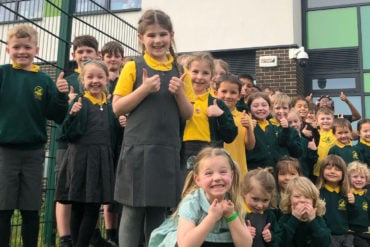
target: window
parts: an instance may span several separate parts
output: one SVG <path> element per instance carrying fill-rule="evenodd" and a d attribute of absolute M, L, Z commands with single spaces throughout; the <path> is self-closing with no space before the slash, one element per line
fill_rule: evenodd
<path fill-rule="evenodd" d="M 101 10 L 102 7 L 109 10 L 113 11 L 128 10 L 136 10 L 141 8 L 141 0 L 77 0 L 76 5 L 76 12 L 78 13 L 95 12 Z"/>
<path fill-rule="evenodd" d="M 42 18 L 43 10 L 43 1 L 45 0 L 14 0 L 10 1 L 3 1 L 0 5 L 0 22 L 11 22 L 15 21 L 22 20 L 25 18 L 29 19 L 33 19 Z"/>

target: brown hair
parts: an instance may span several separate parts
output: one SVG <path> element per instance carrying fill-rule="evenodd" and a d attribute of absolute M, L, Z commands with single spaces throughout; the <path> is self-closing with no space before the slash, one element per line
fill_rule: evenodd
<path fill-rule="evenodd" d="M 92 48 L 97 52 L 99 51 L 98 46 L 99 46 L 98 42 L 96 38 L 90 35 L 81 35 L 75 37 L 72 43 L 73 49 L 73 51 L 76 51 L 79 47 L 84 46 L 86 46 Z"/>
<path fill-rule="evenodd" d="M 191 64 L 195 61 L 202 61 L 206 62 L 209 66 L 211 71 L 211 75 L 215 74 L 214 73 L 214 59 L 210 52 L 194 52 L 189 57 L 187 61 L 187 68 L 190 69 Z"/>
<path fill-rule="evenodd" d="M 101 50 L 101 53 L 102 57 L 106 54 L 117 55 L 115 54 L 121 55 L 122 58 L 124 58 L 124 50 L 122 46 L 119 42 L 115 41 L 110 41 L 110 42 L 105 43 Z"/>
<path fill-rule="evenodd" d="M 348 119 L 342 118 L 335 118 L 333 122 L 333 124 L 332 128 L 333 134 L 335 134 L 338 127 L 347 128 L 352 132 L 352 126 Z"/>
<path fill-rule="evenodd" d="M 326 182 L 323 174 L 326 167 L 329 167 L 334 166 L 338 168 L 342 171 L 342 178 L 340 182 L 339 183 L 341 194 L 346 197 L 349 190 L 349 185 L 347 173 L 347 167 L 345 161 L 340 156 L 332 154 L 329 154 L 320 164 L 320 171 L 319 176 L 317 182 L 317 188 L 320 189 L 324 186 L 325 182 Z"/>

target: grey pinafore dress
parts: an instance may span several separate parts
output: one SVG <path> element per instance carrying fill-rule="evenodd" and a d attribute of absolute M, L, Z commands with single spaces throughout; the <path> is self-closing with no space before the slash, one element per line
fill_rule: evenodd
<path fill-rule="evenodd" d="M 60 176 L 56 190 L 56 200 L 63 202 L 105 203 L 113 202 L 114 182 L 114 173 L 113 156 L 110 137 L 111 133 L 109 129 L 109 112 L 106 103 L 101 110 L 99 105 L 94 105 L 88 100 L 83 100 L 83 107 L 88 107 L 87 111 L 87 125 L 83 136 L 75 142 L 69 144 L 61 166 Z"/>
<path fill-rule="evenodd" d="M 127 122 L 124 133 L 124 139 L 118 164 L 115 191 L 115 200 L 125 205 L 135 207 L 145 207 L 149 206 L 164 207 L 171 207 L 176 206 L 179 197 L 178 193 L 180 190 L 178 181 L 180 162 L 180 147 L 181 143 L 180 132 L 180 113 L 174 96 L 168 89 L 170 79 L 174 76 L 179 77 L 174 65 L 172 71 L 160 71 L 154 70 L 147 65 L 142 57 L 136 60 L 136 80 L 133 91 L 142 84 L 142 69 L 146 68 L 149 77 L 159 73 L 161 82 L 160 90 L 147 96 L 127 117 Z"/>

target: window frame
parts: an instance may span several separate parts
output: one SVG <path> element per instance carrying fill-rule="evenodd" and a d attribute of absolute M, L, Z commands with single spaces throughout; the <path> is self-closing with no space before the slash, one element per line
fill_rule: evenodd
<path fill-rule="evenodd" d="M 5 18 L 9 12 L 12 17 L 11 19 L 7 19 L 1 20 L 0 18 L 0 24 L 2 24 L 20 22 L 24 21 L 24 17 L 25 18 L 32 20 L 41 20 L 43 16 L 44 0 L 6 0 L 1 3 L 2 5 L 14 4 L 14 6 L 13 6 L 1 7 L 5 10 L 3 14 Z M 32 11 L 28 12 L 28 14 L 32 13 L 32 16 L 27 16 L 26 14 L 28 9 L 27 4 L 31 6 L 35 6 L 36 7 Z M 13 9 L 11 10 L 13 11 L 8 10 L 7 8 Z"/>
<path fill-rule="evenodd" d="M 142 0 L 132 0 L 134 1 L 136 5 L 132 7 L 125 8 L 119 9 L 116 8 L 112 9 L 112 2 L 114 2 L 114 0 L 99 0 L 105 2 L 103 3 L 97 3 L 98 5 L 95 5 L 91 0 L 76 0 L 75 14 L 80 15 L 102 14 L 103 14 L 107 13 L 101 8 L 102 7 L 105 9 L 109 11 L 114 13 L 121 12 L 126 12 L 139 11 L 141 10 Z M 78 6 L 81 2 L 84 3 L 89 3 L 90 1 L 90 5 L 86 6 L 85 10 L 78 10 Z M 98 6 L 99 4 L 101 7 Z"/>

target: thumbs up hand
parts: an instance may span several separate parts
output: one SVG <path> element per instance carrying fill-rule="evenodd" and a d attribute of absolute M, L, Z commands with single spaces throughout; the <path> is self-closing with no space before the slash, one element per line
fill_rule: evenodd
<path fill-rule="evenodd" d="M 61 72 L 58 77 L 56 83 L 57 90 L 61 93 L 68 93 L 69 91 L 69 87 L 68 83 L 64 78 L 64 72 Z"/>
<path fill-rule="evenodd" d="M 272 238 L 272 235 L 270 229 L 271 223 L 267 223 L 263 229 L 262 234 L 262 238 L 263 236 L 264 241 L 268 243 L 271 242 Z"/>
<path fill-rule="evenodd" d="M 172 94 L 177 95 L 183 87 L 183 81 L 186 75 L 187 74 L 183 73 L 180 78 L 176 77 L 172 77 L 169 83 L 169 85 L 168 89 Z"/>
<path fill-rule="evenodd" d="M 148 77 L 148 73 L 146 69 L 144 67 L 143 69 L 142 86 L 144 86 L 146 87 L 148 92 L 151 93 L 158 92 L 160 89 L 160 84 L 161 84 L 160 80 L 160 76 L 158 74 L 151 76 L 153 77 Z"/>
<path fill-rule="evenodd" d="M 253 128 L 253 125 L 251 117 L 247 114 L 245 110 L 243 110 L 241 118 L 241 125 L 246 128 L 247 128 L 247 129 L 251 127 Z"/>
<path fill-rule="evenodd" d="M 74 90 L 73 86 L 70 86 L 69 92 L 68 94 L 69 100 L 68 100 L 70 104 L 76 97 L 77 95 L 78 94 L 74 92 Z"/>
<path fill-rule="evenodd" d="M 282 128 L 288 128 L 289 126 L 287 118 L 284 116 L 280 119 L 280 124 Z"/>
<path fill-rule="evenodd" d="M 353 204 L 355 203 L 355 197 L 353 193 L 353 189 L 350 189 L 349 193 L 347 194 L 348 202 L 348 203 Z"/>
<path fill-rule="evenodd" d="M 252 226 L 251 222 L 249 221 L 251 220 L 247 220 L 246 224 L 247 224 L 248 231 L 249 231 L 253 239 L 256 235 L 256 228 Z"/>
<path fill-rule="evenodd" d="M 77 102 L 75 102 L 72 106 L 69 114 L 72 116 L 78 115 L 77 114 L 82 108 L 82 97 L 80 97 Z"/>
<path fill-rule="evenodd" d="M 215 99 L 214 98 L 213 105 L 210 105 L 207 109 L 207 116 L 210 117 L 216 117 L 221 116 L 224 112 L 217 104 L 217 100 Z"/>

